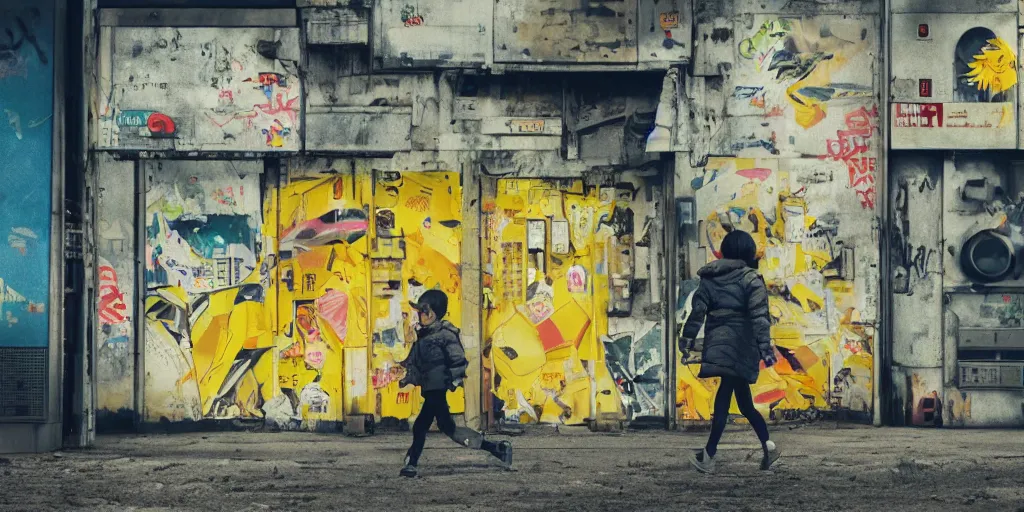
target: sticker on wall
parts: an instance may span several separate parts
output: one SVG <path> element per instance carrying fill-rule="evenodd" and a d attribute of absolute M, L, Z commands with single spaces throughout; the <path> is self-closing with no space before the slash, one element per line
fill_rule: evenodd
<path fill-rule="evenodd" d="M 543 251 L 546 246 L 546 222 L 543 220 L 538 220 L 532 219 L 527 221 L 527 248 L 531 251 Z"/>
<path fill-rule="evenodd" d="M 569 293 L 586 293 L 587 276 L 586 269 L 580 265 L 573 265 L 567 272 L 566 279 Z"/>
<path fill-rule="evenodd" d="M 552 238 L 552 253 L 560 255 L 569 253 L 570 249 L 570 241 L 569 222 L 566 220 L 551 220 Z"/>

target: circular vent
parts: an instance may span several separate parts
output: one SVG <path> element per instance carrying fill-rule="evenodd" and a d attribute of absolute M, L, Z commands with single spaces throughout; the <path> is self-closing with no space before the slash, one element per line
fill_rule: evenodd
<path fill-rule="evenodd" d="M 1009 278 L 1015 266 L 1015 251 L 1011 242 L 1007 237 L 993 231 L 987 230 L 973 235 L 964 245 L 961 251 L 961 265 L 966 275 L 971 279 L 978 282 L 987 283 L 1001 281 Z"/>

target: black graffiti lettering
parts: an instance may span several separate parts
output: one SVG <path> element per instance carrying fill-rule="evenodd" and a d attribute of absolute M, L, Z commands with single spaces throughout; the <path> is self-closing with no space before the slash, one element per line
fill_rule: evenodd
<path fill-rule="evenodd" d="M 923 278 L 928 272 L 928 266 L 931 261 L 933 256 L 937 254 L 936 249 L 928 249 L 923 246 L 916 247 L 916 252 L 913 259 L 910 263 L 914 270 L 916 270 L 918 278 Z"/>
<path fill-rule="evenodd" d="M 931 191 L 935 191 L 935 185 L 931 181 L 929 177 L 925 176 L 919 188 L 919 193 L 923 193 L 926 188 Z"/>
<path fill-rule="evenodd" d="M 4 33 L 6 40 L 0 41 L 0 58 L 5 59 L 9 59 L 14 58 L 26 42 L 34 49 L 37 57 L 42 64 L 48 64 L 48 58 L 40 44 L 34 32 L 22 16 L 15 16 L 13 19 L 15 27 L 4 27 Z M 31 13 L 33 19 L 37 21 L 40 17 L 38 9 L 33 9 Z"/>

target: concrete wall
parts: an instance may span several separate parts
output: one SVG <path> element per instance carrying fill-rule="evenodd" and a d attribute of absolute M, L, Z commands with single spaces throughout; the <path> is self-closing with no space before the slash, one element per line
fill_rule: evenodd
<path fill-rule="evenodd" d="M 302 91 L 297 71 L 299 32 L 297 28 L 222 28 L 105 27 L 101 29 L 100 57 L 100 110 L 98 114 L 99 148 L 115 150 L 232 151 L 297 151 L 301 146 L 300 112 Z"/>
<path fill-rule="evenodd" d="M 117 161 L 101 153 L 97 159 L 98 190 L 96 238 L 97 266 L 97 308 L 95 341 L 97 386 L 96 406 L 99 428 L 126 427 L 133 423 L 131 412 L 135 406 L 134 392 L 137 314 L 136 219 L 136 180 L 135 161 Z"/>
<path fill-rule="evenodd" d="M 1017 64 L 1018 44 L 1016 11 L 1008 12 L 937 14 L 930 12 L 906 13 L 895 12 L 892 16 L 892 67 L 893 71 L 891 123 L 893 149 L 1017 149 Z"/>
<path fill-rule="evenodd" d="M 406 68 L 429 69 L 435 67 L 480 67 L 492 62 L 492 12 L 494 4 L 488 1 L 470 0 L 430 0 L 411 3 L 401 0 L 382 0 L 374 10 L 374 55 L 380 66 L 387 69 Z"/>

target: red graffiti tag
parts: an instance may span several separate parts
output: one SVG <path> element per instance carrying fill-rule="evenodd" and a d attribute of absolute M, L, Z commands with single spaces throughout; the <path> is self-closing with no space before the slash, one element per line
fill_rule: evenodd
<path fill-rule="evenodd" d="M 849 186 L 855 191 L 864 209 L 873 209 L 875 204 L 875 171 L 878 158 L 867 156 L 871 151 L 870 142 L 872 137 L 877 131 L 878 110 L 876 106 L 870 111 L 863 107 L 845 115 L 846 130 L 837 130 L 837 138 L 826 140 L 826 155 L 818 158 L 823 160 L 840 161 L 847 165 L 849 176 Z"/>
<path fill-rule="evenodd" d="M 126 318 L 125 314 L 127 309 L 122 292 L 118 288 L 118 282 L 116 272 L 112 267 L 104 265 L 99 267 L 99 276 L 100 285 L 98 290 L 99 300 L 98 315 L 102 324 L 107 325 L 115 325 L 124 322 Z"/>
<path fill-rule="evenodd" d="M 289 100 L 285 101 L 282 93 L 276 95 L 276 105 L 269 102 L 262 104 L 254 104 L 251 111 L 237 113 L 222 117 L 223 122 L 216 117 L 210 114 L 206 114 L 217 128 L 223 128 L 232 122 L 238 120 L 244 121 L 247 127 L 252 127 L 255 119 L 261 114 L 269 116 L 277 116 L 282 113 L 289 119 L 291 125 L 294 126 L 297 120 L 297 108 L 298 97 L 287 99 Z"/>

